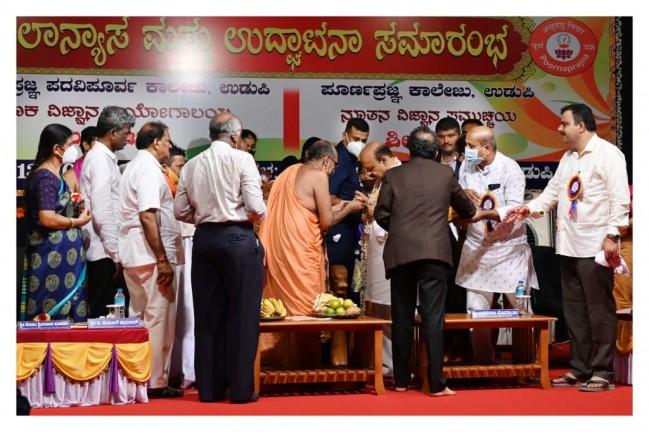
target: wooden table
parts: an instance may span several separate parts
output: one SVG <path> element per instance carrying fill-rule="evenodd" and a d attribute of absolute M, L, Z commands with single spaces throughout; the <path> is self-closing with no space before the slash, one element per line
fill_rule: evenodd
<path fill-rule="evenodd" d="M 312 383 L 335 382 L 373 382 L 377 396 L 385 394 L 382 374 L 383 326 L 391 323 L 390 321 L 367 316 L 363 316 L 356 319 L 324 319 L 294 320 L 289 317 L 280 321 L 262 321 L 260 325 L 260 333 L 289 332 L 307 332 L 340 331 L 373 332 L 372 345 L 372 363 L 359 368 L 340 367 L 324 369 L 294 370 L 261 370 L 261 362 L 259 350 L 257 354 L 255 364 L 255 390 L 259 392 L 260 384 Z"/>
<path fill-rule="evenodd" d="M 445 316 L 445 330 L 479 328 L 497 328 L 534 329 L 533 341 L 536 348 L 535 358 L 528 362 L 518 363 L 511 362 L 482 365 L 465 364 L 457 365 L 446 364 L 443 369 L 444 376 L 448 378 L 514 377 L 538 377 L 543 389 L 551 389 L 548 364 L 549 330 L 549 322 L 558 320 L 557 318 L 539 315 L 516 318 L 488 318 L 472 319 L 470 314 L 460 313 L 452 313 Z M 426 370 L 427 362 L 423 338 L 421 334 L 421 317 L 417 316 L 415 324 L 416 329 L 415 344 L 416 367 L 424 380 L 422 392 L 429 392 Z M 515 343 L 520 343 L 525 338 L 512 338 L 513 350 L 516 350 Z"/>

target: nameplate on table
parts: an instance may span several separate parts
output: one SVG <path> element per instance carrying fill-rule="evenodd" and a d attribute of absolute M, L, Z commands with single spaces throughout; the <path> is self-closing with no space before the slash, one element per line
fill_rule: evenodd
<path fill-rule="evenodd" d="M 142 328 L 141 320 L 138 318 L 97 318 L 95 319 L 88 319 L 88 329 L 95 329 L 118 328 Z"/>
<path fill-rule="evenodd" d="M 475 319 L 486 318 L 518 318 L 519 316 L 517 309 L 492 309 L 490 310 L 475 310 L 471 311 L 471 317 Z"/>
<path fill-rule="evenodd" d="M 57 330 L 70 329 L 71 325 L 69 320 L 50 320 L 48 321 L 17 321 L 18 330 Z"/>

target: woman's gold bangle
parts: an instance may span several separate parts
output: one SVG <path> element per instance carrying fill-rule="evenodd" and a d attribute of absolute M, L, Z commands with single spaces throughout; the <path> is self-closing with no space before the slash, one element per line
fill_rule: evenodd
<path fill-rule="evenodd" d="M 70 220 L 70 224 L 69 229 L 73 228 L 74 226 L 74 222 L 72 218 L 71 217 L 67 218 Z"/>

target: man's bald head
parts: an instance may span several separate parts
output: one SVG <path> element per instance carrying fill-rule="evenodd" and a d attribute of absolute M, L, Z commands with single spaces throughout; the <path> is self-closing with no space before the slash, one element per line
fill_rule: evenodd
<path fill-rule="evenodd" d="M 220 139 L 227 142 L 227 138 L 233 134 L 237 134 L 237 140 L 240 141 L 240 136 L 242 128 L 241 121 L 237 116 L 230 112 L 220 112 L 212 118 L 209 125 L 210 137 L 212 141 Z"/>
<path fill-rule="evenodd" d="M 368 155 L 374 156 L 374 152 L 375 153 L 377 148 L 384 145 L 382 142 L 378 141 L 373 141 L 368 143 L 367 143 L 361 152 L 361 153 L 358 158 L 362 157 L 363 154 Z"/>
<path fill-rule="evenodd" d="M 359 161 L 368 178 L 379 181 L 382 179 L 384 172 L 392 166 L 393 155 L 389 147 L 378 141 L 372 141 L 364 147 L 359 156 Z"/>
<path fill-rule="evenodd" d="M 492 163 L 496 157 L 497 149 L 495 137 L 493 129 L 486 126 L 476 126 L 468 131 L 466 136 L 465 161 L 471 164 L 476 164 L 483 167 Z"/>
<path fill-rule="evenodd" d="M 468 131 L 466 136 L 466 140 L 467 144 L 472 143 L 471 147 L 477 146 L 482 147 L 488 145 L 490 145 L 495 152 L 496 150 L 496 146 L 495 135 L 493 129 L 489 127 L 485 126 L 475 126 Z"/>

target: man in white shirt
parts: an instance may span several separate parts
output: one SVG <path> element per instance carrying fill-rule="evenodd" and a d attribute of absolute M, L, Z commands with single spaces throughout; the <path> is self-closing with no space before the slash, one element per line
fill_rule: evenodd
<path fill-rule="evenodd" d="M 258 342 L 261 298 L 264 282 L 264 248 L 254 232 L 253 223 L 265 217 L 266 207 L 262 196 L 261 179 L 252 155 L 240 150 L 242 125 L 238 117 L 228 112 L 221 112 L 212 119 L 209 125 L 211 146 L 186 164 L 181 174 L 174 204 L 175 215 L 178 220 L 196 225 L 192 255 L 192 286 L 195 320 L 195 375 L 200 401 L 205 402 L 225 401 L 228 388 L 231 403 L 255 402 L 259 397 L 254 391 L 254 365 Z"/>
<path fill-rule="evenodd" d="M 459 286 L 466 288 L 466 311 L 492 309 L 502 292 L 505 296 L 509 307 L 514 307 L 516 284 L 522 279 L 527 289 L 531 287 L 538 289 L 538 283 L 532 260 L 531 250 L 527 242 L 525 222 L 500 223 L 509 209 L 524 204 L 525 176 L 517 162 L 497 151 L 496 141 L 493 129 L 485 126 L 476 126 L 469 131 L 466 137 L 465 159 L 459 171 L 459 183 L 476 206 L 480 207 L 486 214 L 488 219 L 468 225 L 466 238 L 462 250 L 455 282 Z M 495 359 L 495 347 L 491 329 L 472 329 L 471 336 L 474 363 L 492 363 Z"/>
<path fill-rule="evenodd" d="M 561 279 L 564 315 L 571 342 L 570 372 L 552 381 L 553 386 L 578 386 L 581 391 L 602 391 L 614 389 L 612 382 L 616 337 L 616 311 L 613 293 L 613 269 L 595 263 L 594 258 L 602 249 L 608 263 L 615 263 L 619 256 L 619 229 L 627 226 L 630 200 L 625 158 L 619 149 L 596 135 L 596 123 L 591 109 L 583 104 L 574 104 L 561 108 L 561 122 L 558 130 L 564 141 L 570 148 L 561 159 L 556 173 L 540 196 L 527 204 L 511 210 L 507 218 L 520 219 L 557 208 L 557 226 L 556 249 L 561 258 Z"/>
<path fill-rule="evenodd" d="M 144 125 L 137 134 L 136 146 L 139 150 L 136 156 L 129 164 L 120 180 L 119 223 L 119 251 L 125 278 L 131 299 L 129 311 L 131 316 L 142 319 L 144 326 L 149 329 L 151 345 L 151 374 L 148 394 L 150 398 L 179 397 L 184 393 L 168 386 L 170 359 L 175 334 L 176 300 L 175 265 L 184 263 L 180 226 L 174 215 L 172 194 L 163 175 L 160 162 L 168 159 L 171 146 L 168 127 L 161 122 L 152 122 Z"/>
<path fill-rule="evenodd" d="M 118 210 L 120 171 L 118 167 L 115 152 L 122 150 L 128 142 L 135 120 L 124 108 L 116 106 L 107 106 L 102 111 L 98 119 L 95 144 L 85 157 L 79 180 L 80 191 L 85 199 L 85 205 L 93 214 L 92 222 L 83 226 L 82 230 L 88 263 L 87 272 L 88 279 L 87 290 L 87 297 L 90 319 L 109 314 L 106 305 L 113 304 L 116 288 L 123 287 L 122 269 L 118 249 Z M 125 292 L 127 308 L 129 304 L 128 292 Z"/>

